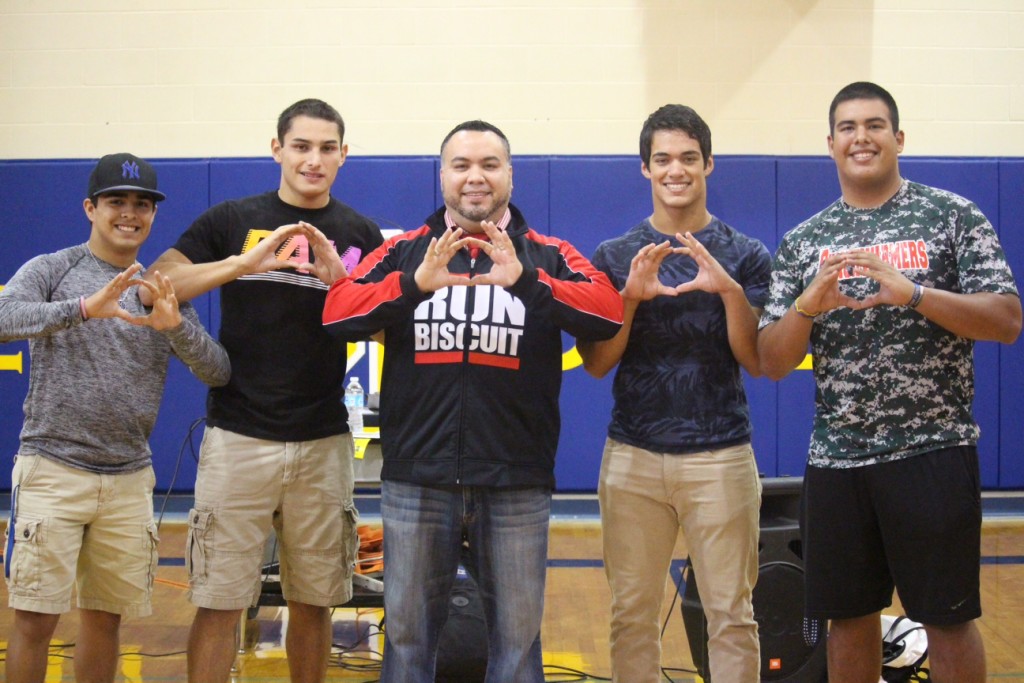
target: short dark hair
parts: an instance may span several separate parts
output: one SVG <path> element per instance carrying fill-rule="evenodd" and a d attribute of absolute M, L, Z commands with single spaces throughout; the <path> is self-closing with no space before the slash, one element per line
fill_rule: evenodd
<path fill-rule="evenodd" d="M 641 130 L 639 146 L 641 158 L 645 166 L 649 166 L 651 154 L 653 136 L 656 131 L 663 130 L 678 130 L 685 133 L 698 142 L 702 154 L 705 168 L 708 163 L 712 152 L 711 133 L 709 126 L 695 110 L 688 106 L 677 104 L 668 104 L 659 108 L 647 118 Z"/>
<path fill-rule="evenodd" d="M 830 135 L 834 132 L 835 124 L 835 113 L 838 105 L 849 100 L 862 99 L 872 99 L 881 100 L 889 110 L 889 116 L 894 134 L 899 131 L 899 114 L 897 105 L 892 95 L 882 87 L 872 82 L 861 81 L 849 84 L 841 89 L 832 100 L 829 110 L 829 127 Z"/>
<path fill-rule="evenodd" d="M 507 160 L 511 161 L 510 143 L 506 135 L 496 126 L 488 122 L 477 119 L 463 122 L 454 127 L 445 137 L 441 143 L 440 152 L 442 156 L 446 145 L 451 138 L 460 131 L 490 132 L 498 136 L 501 140 L 505 149 Z"/>
<path fill-rule="evenodd" d="M 277 140 L 283 144 L 285 136 L 290 129 L 294 119 L 299 116 L 305 116 L 335 123 L 339 131 L 339 142 L 344 142 L 345 126 L 342 116 L 334 107 L 319 99 L 307 98 L 294 103 L 288 107 L 280 114 L 277 124 Z"/>

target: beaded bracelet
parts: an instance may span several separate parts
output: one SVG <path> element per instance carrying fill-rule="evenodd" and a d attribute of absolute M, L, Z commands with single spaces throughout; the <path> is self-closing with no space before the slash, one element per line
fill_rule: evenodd
<path fill-rule="evenodd" d="M 924 288 L 920 283 L 915 283 L 912 296 L 907 305 L 912 309 L 916 309 L 922 300 L 924 295 Z"/>

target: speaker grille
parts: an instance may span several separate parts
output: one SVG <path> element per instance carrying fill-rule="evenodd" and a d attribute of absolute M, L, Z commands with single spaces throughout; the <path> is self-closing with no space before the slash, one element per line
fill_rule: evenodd
<path fill-rule="evenodd" d="M 758 580 L 752 595 L 754 617 L 758 624 L 761 655 L 761 681 L 773 683 L 823 683 L 827 680 L 826 621 L 804 618 L 804 582 L 802 541 L 798 524 L 802 478 L 764 479 L 760 519 L 759 563 Z M 687 572 L 687 579 L 681 603 L 681 610 L 691 655 L 698 672 L 707 683 L 713 683 L 707 663 L 707 624 L 691 566 Z"/>
<path fill-rule="evenodd" d="M 800 568 L 786 562 L 777 562 L 761 566 L 753 597 L 754 615 L 758 625 L 761 653 L 761 681 L 784 681 L 803 668 L 819 645 L 824 626 L 817 621 L 805 618 L 803 593 L 804 573 Z"/>

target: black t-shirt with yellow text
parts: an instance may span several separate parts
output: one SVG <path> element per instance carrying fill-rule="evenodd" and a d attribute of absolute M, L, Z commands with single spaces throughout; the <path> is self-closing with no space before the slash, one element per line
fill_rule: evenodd
<path fill-rule="evenodd" d="M 305 441 L 348 432 L 342 397 L 346 360 L 346 344 L 327 334 L 322 327 L 322 314 L 328 286 L 311 273 L 289 268 L 245 276 L 220 286 L 221 323 L 218 338 L 228 352 L 233 367 L 229 384 L 209 391 L 207 424 L 256 438 L 280 441 Z M 303 209 L 284 203 L 274 191 L 216 205 L 202 214 L 182 235 L 174 247 L 194 263 L 214 262 L 250 250 L 279 226 L 304 221 L 314 225 L 331 240 L 349 271 L 367 254 L 384 242 L 377 224 L 335 199 L 322 209 Z M 298 263 L 311 262 L 312 253 L 304 237 L 297 236 L 285 246 L 290 259 Z"/>

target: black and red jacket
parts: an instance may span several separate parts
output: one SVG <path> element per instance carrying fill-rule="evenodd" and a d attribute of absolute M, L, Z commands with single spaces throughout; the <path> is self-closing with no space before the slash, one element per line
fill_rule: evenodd
<path fill-rule="evenodd" d="M 422 228 L 394 237 L 366 257 L 349 277 L 335 283 L 328 292 L 323 319 L 326 330 L 349 340 L 364 339 L 382 329 L 385 333 L 381 396 L 382 478 L 426 485 L 510 486 L 554 486 L 554 459 L 560 430 L 559 400 L 562 372 L 562 331 L 585 340 L 609 339 L 621 328 L 623 301 L 607 277 L 567 242 L 533 231 L 516 208 L 511 206 L 512 220 L 507 229 L 524 271 L 514 286 L 503 288 L 491 286 L 447 287 L 430 294 L 421 293 L 413 278 L 432 237 L 440 237 L 445 230 L 444 207 L 433 214 Z M 482 249 L 474 261 L 464 248 L 449 263 L 450 273 L 473 275 L 489 272 L 492 262 Z"/>

